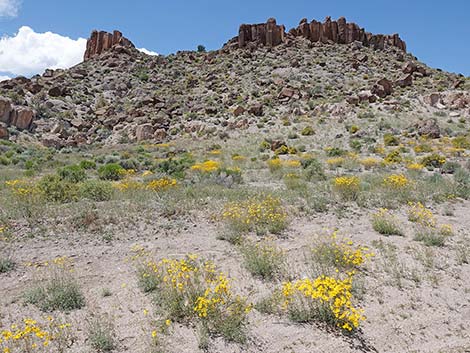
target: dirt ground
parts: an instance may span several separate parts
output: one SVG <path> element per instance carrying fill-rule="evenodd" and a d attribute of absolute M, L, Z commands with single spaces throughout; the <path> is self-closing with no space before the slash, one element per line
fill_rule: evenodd
<path fill-rule="evenodd" d="M 405 236 L 385 237 L 373 231 L 370 224 L 370 215 L 362 211 L 352 212 L 342 219 L 332 215 L 321 215 L 310 218 L 293 219 L 284 237 L 277 239 L 278 245 L 287 251 L 291 270 L 301 276 L 305 269 L 304 258 L 314 240 L 326 234 L 325 229 L 338 228 L 339 232 L 357 243 L 370 247 L 376 255 L 370 261 L 363 275 L 365 291 L 361 304 L 367 317 L 357 335 L 349 336 L 314 325 L 292 323 L 283 317 L 261 314 L 254 309 L 249 318 L 249 342 L 244 346 L 226 343 L 221 339 L 212 340 L 210 350 L 214 352 L 437 352 L 455 353 L 470 352 L 470 265 L 457 263 L 456 246 L 470 238 L 470 202 L 457 203 L 452 216 L 438 216 L 444 221 L 453 225 L 456 233 L 443 248 L 427 248 L 412 240 L 412 234 L 405 227 Z M 66 256 L 73 260 L 75 272 L 86 296 L 86 308 L 67 314 L 66 320 L 75 327 L 78 342 L 84 342 L 86 338 L 83 322 L 92 313 L 107 313 L 113 318 L 119 343 L 118 352 L 144 352 L 149 334 L 149 322 L 143 310 L 152 311 L 151 298 L 142 293 L 138 286 L 134 267 L 129 258 L 133 246 L 144 246 L 157 259 L 195 253 L 214 260 L 236 283 L 236 288 L 255 302 L 276 284 L 267 284 L 252 277 L 242 265 L 241 256 L 235 247 L 217 237 L 221 227 L 203 214 L 195 214 L 178 221 L 155 219 L 150 215 L 141 214 L 133 224 L 122 222 L 104 225 L 106 232 L 112 233 L 112 239 L 103 239 L 92 232 L 69 232 L 66 224 L 50 230 L 45 235 L 24 240 L 14 248 L 14 257 L 18 264 L 17 270 L 1 275 L 1 319 L 45 315 L 33 306 L 24 304 L 22 297 L 24 290 L 36 280 L 40 270 L 29 263 L 41 263 L 57 257 Z M 175 324 L 167 341 L 168 352 L 198 352 L 195 328 Z M 377 244 L 381 240 L 385 244 L 394 243 L 397 259 L 390 262 Z M 88 352 L 85 344 L 75 344 L 72 352 Z M 105 288 L 112 293 L 104 298 L 102 293 Z M 400 216 L 406 223 L 406 216 L 403 210 Z"/>

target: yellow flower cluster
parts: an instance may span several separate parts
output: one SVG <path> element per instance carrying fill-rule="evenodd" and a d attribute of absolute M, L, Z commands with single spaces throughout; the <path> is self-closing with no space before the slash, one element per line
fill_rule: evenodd
<path fill-rule="evenodd" d="M 358 177 L 354 176 L 344 176 L 340 177 L 335 177 L 334 182 L 335 187 L 342 188 L 350 189 L 352 188 L 356 189 L 358 188 L 360 183 L 360 179 Z"/>
<path fill-rule="evenodd" d="M 333 182 L 333 186 L 336 191 L 341 194 L 344 198 L 348 199 L 352 199 L 356 196 L 360 189 L 360 179 L 356 176 L 343 176 L 341 177 L 336 177 Z"/>
<path fill-rule="evenodd" d="M 176 179 L 164 178 L 160 178 L 162 179 L 156 179 L 148 182 L 146 186 L 147 189 L 154 191 L 158 191 L 173 187 L 177 185 L 177 183 Z"/>
<path fill-rule="evenodd" d="M 409 202 L 408 217 L 409 221 L 418 223 L 419 225 L 432 228 L 436 228 L 436 221 L 434 216 L 431 210 L 427 209 L 421 202 Z"/>
<path fill-rule="evenodd" d="M 34 182 L 27 180 L 19 179 L 15 180 L 5 181 L 6 186 L 11 190 L 14 195 L 21 197 L 28 197 L 39 193 L 39 191 Z"/>
<path fill-rule="evenodd" d="M 206 161 L 201 163 L 198 163 L 192 166 L 191 169 L 192 170 L 200 172 L 209 173 L 214 172 L 220 169 L 221 165 L 220 162 L 212 160 L 211 160 Z"/>
<path fill-rule="evenodd" d="M 43 267 L 54 266 L 60 268 L 69 268 L 73 267 L 73 260 L 65 256 L 61 256 L 63 257 L 59 257 L 41 262 L 26 262 L 24 265 L 27 267 L 32 267 L 36 268 Z"/>
<path fill-rule="evenodd" d="M 370 169 L 375 167 L 379 165 L 381 161 L 379 159 L 372 157 L 367 157 L 360 160 L 360 164 L 364 166 L 365 169 Z"/>
<path fill-rule="evenodd" d="M 345 158 L 341 157 L 337 157 L 335 158 L 331 158 L 326 160 L 327 165 L 331 168 L 335 168 L 339 167 L 345 162 Z"/>
<path fill-rule="evenodd" d="M 42 351 L 41 347 L 48 347 L 53 341 L 57 339 L 67 330 L 72 326 L 67 323 L 55 323 L 55 320 L 50 316 L 46 318 L 49 322 L 48 326 L 39 324 L 37 321 L 29 318 L 23 320 L 22 324 L 12 324 L 9 329 L 4 329 L 0 331 L 0 352 L 5 353 L 18 353 L 31 352 L 37 350 Z"/>
<path fill-rule="evenodd" d="M 366 320 L 363 314 L 363 310 L 355 308 L 352 303 L 352 288 L 353 274 L 349 273 L 348 277 L 344 280 L 322 275 L 313 280 L 307 278 L 293 282 L 286 282 L 282 284 L 283 308 L 288 311 L 290 306 L 294 306 L 307 300 L 310 302 L 309 305 L 315 307 L 320 311 L 324 308 L 330 311 L 334 318 L 336 326 L 347 331 L 351 331 L 359 326 L 361 321 Z"/>
<path fill-rule="evenodd" d="M 246 304 L 246 298 L 234 295 L 231 289 L 230 282 L 226 275 L 222 272 L 217 271 L 215 264 L 211 261 L 200 260 L 197 255 L 189 255 L 182 259 L 164 259 L 157 263 L 152 261 L 146 262 L 144 271 L 140 272 L 140 276 L 145 280 L 152 277 L 156 284 L 156 289 L 173 297 L 173 302 L 178 302 L 188 310 L 185 311 L 188 316 L 195 316 L 200 319 L 205 320 L 216 320 L 231 315 L 243 317 L 251 311 L 251 304 Z"/>
<path fill-rule="evenodd" d="M 271 172 L 278 170 L 284 167 L 289 168 L 298 168 L 301 166 L 301 162 L 298 160 L 283 160 L 279 158 L 274 158 L 267 161 L 267 163 L 268 167 Z"/>
<path fill-rule="evenodd" d="M 405 188 L 409 186 L 411 182 L 410 181 L 405 175 L 401 174 L 391 174 L 383 179 L 383 184 L 387 187 L 389 187 L 393 189 L 401 189 Z"/>
<path fill-rule="evenodd" d="M 424 165 L 419 163 L 411 163 L 407 165 L 407 167 L 409 170 L 420 171 L 424 168 Z"/>
<path fill-rule="evenodd" d="M 287 219 L 287 213 L 283 207 L 280 199 L 269 195 L 261 199 L 253 198 L 239 202 L 233 202 L 226 205 L 222 213 L 222 217 L 224 220 L 237 225 L 243 230 L 249 231 L 254 229 L 265 228 L 272 229 L 282 227 L 285 223 Z"/>
<path fill-rule="evenodd" d="M 172 179 L 165 177 L 164 178 L 156 179 L 146 182 L 131 179 L 127 179 L 117 182 L 113 183 L 113 187 L 114 187 L 120 191 L 140 190 L 161 191 L 173 187 L 177 185 L 176 179 Z"/>
<path fill-rule="evenodd" d="M 319 254 L 323 253 L 333 260 L 336 267 L 350 269 L 358 268 L 374 255 L 368 247 L 354 245 L 354 243 L 350 240 L 337 240 L 337 230 L 331 236 L 331 240 L 323 245 L 313 249 L 313 252 Z"/>

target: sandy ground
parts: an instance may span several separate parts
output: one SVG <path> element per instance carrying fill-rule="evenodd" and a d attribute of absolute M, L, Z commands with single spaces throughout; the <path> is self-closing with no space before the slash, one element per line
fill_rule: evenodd
<path fill-rule="evenodd" d="M 276 240 L 287 252 L 293 272 L 301 273 L 306 252 L 317 237 L 325 234 L 325 228 L 338 228 L 340 233 L 351 238 L 354 242 L 371 247 L 376 254 L 363 274 L 365 290 L 361 305 L 365 310 L 367 320 L 358 334 L 351 337 L 314 325 L 302 325 L 291 323 L 284 317 L 261 314 L 255 310 L 250 315 L 250 337 L 247 346 L 230 345 L 219 339 L 212 340 L 210 352 L 336 352 L 470 352 L 470 265 L 457 263 L 456 246 L 470 239 L 470 202 L 457 203 L 452 216 L 438 216 L 439 221 L 452 224 L 456 234 L 441 248 L 428 248 L 412 239 L 411 223 L 406 223 L 405 210 L 399 214 L 404 223 L 405 236 L 384 237 L 372 230 L 369 214 L 363 211 L 351 212 L 341 219 L 331 214 L 293 220 L 284 237 Z M 42 317 L 46 315 L 33 306 L 25 305 L 21 295 L 37 278 L 39 270 L 26 264 L 46 261 L 59 256 L 66 256 L 73 259 L 75 272 L 86 296 L 86 308 L 67 314 L 66 320 L 72 323 L 78 340 L 70 352 L 92 352 L 85 341 L 85 318 L 95 313 L 107 313 L 114 318 L 119 345 L 115 352 L 144 352 L 151 330 L 148 317 L 143 314 L 144 310 L 152 311 L 151 297 L 142 293 L 138 286 L 133 264 L 128 261 L 133 246 L 140 245 L 151 251 L 156 259 L 194 253 L 212 259 L 235 280 L 237 290 L 256 301 L 276 285 L 254 279 L 243 267 L 240 254 L 235 247 L 216 237 L 221 230 L 220 225 L 200 213 L 175 222 L 152 218 L 151 215 L 140 215 L 137 222 L 105 225 L 106 232 L 112 233 L 112 240 L 104 241 L 98 233 L 67 230 L 67 224 L 58 225 L 44 235 L 19 242 L 14 251 L 14 257 L 18 265 L 14 271 L 0 275 L 0 304 L 2 321 L 10 322 L 19 317 Z M 198 352 L 195 328 L 174 324 L 167 346 L 169 352 Z M 375 245 L 378 240 L 396 246 L 397 262 L 392 265 Z M 400 272 L 401 285 L 397 285 L 390 269 L 396 267 Z M 105 287 L 113 294 L 104 298 L 102 292 Z M 427 252 L 428 262 L 426 266 L 422 255 Z"/>

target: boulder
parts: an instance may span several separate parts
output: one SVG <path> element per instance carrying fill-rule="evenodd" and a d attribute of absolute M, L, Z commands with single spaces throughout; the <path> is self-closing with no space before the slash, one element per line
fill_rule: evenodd
<path fill-rule="evenodd" d="M 17 128 L 21 130 L 25 130 L 29 129 L 33 120 L 35 116 L 35 112 L 31 109 L 26 107 L 16 107 L 12 112 L 11 116 L 11 120 L 10 124 L 17 127 Z"/>
<path fill-rule="evenodd" d="M 65 146 L 65 143 L 58 135 L 49 133 L 50 134 L 44 134 L 42 137 L 41 142 L 45 147 L 60 148 Z"/>
<path fill-rule="evenodd" d="M 152 139 L 154 133 L 154 129 L 152 125 L 150 124 L 141 124 L 143 125 L 139 125 L 136 130 L 136 137 L 137 141 L 141 141 L 148 140 Z"/>
<path fill-rule="evenodd" d="M 9 135 L 9 134 L 6 123 L 0 122 L 0 139 L 8 139 Z"/>
<path fill-rule="evenodd" d="M 254 115 L 257 116 L 262 116 L 263 114 L 263 105 L 259 103 L 256 103 L 251 106 L 248 111 L 249 113 Z"/>
<path fill-rule="evenodd" d="M 385 78 L 384 78 L 380 80 L 372 87 L 371 93 L 376 95 L 381 98 L 384 98 L 389 95 L 392 94 L 393 90 L 392 82 Z"/>
<path fill-rule="evenodd" d="M 415 128 L 416 128 L 419 135 L 421 136 L 425 136 L 431 138 L 439 138 L 441 134 L 439 125 L 438 124 L 436 119 L 426 119 L 428 120 L 421 121 L 415 124 Z"/>
<path fill-rule="evenodd" d="M 53 97 L 57 97 L 64 96 L 66 90 L 60 87 L 56 86 L 50 88 L 48 92 L 49 96 Z"/>
<path fill-rule="evenodd" d="M 358 93 L 358 97 L 360 102 L 366 102 L 372 103 L 376 102 L 377 98 L 372 92 L 368 90 L 365 90 Z"/>
<path fill-rule="evenodd" d="M 395 80 L 395 85 L 402 87 L 407 87 L 412 86 L 413 80 L 413 75 L 411 74 L 406 74 L 396 81 Z"/>
<path fill-rule="evenodd" d="M 237 117 L 245 113 L 245 109 L 241 106 L 236 106 L 238 107 L 234 110 L 233 114 Z"/>
<path fill-rule="evenodd" d="M 284 87 L 281 91 L 278 96 L 278 100 L 279 99 L 283 101 L 288 101 L 292 99 L 300 99 L 300 92 L 296 89 L 295 89 L 288 87 Z"/>
<path fill-rule="evenodd" d="M 438 93 L 432 93 L 429 95 L 424 97 L 424 101 L 425 103 L 434 107 L 441 99 L 441 95 Z"/>
<path fill-rule="evenodd" d="M 162 141 L 166 139 L 167 137 L 167 133 L 165 129 L 157 129 L 154 133 L 154 139 L 158 141 Z"/>
<path fill-rule="evenodd" d="M 3 123 L 9 124 L 10 120 L 10 114 L 12 110 L 12 108 L 10 100 L 2 97 L 0 97 L 0 122 L 5 122 Z"/>

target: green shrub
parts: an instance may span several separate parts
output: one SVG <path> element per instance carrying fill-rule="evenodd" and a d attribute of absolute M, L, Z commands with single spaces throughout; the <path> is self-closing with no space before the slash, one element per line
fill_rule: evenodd
<path fill-rule="evenodd" d="M 38 183 L 38 187 L 40 191 L 48 201 L 64 203 L 74 201 L 77 199 L 77 188 L 76 184 L 63 180 L 57 175 L 45 175 Z"/>
<path fill-rule="evenodd" d="M 86 179 L 87 177 L 85 170 L 80 166 L 78 165 L 70 165 L 59 169 L 57 173 L 60 177 L 63 180 L 74 183 L 78 183 Z"/>
<path fill-rule="evenodd" d="M 303 159 L 301 162 L 302 167 L 304 171 L 305 178 L 309 181 L 316 180 L 326 180 L 326 176 L 322 165 L 316 158 L 310 158 L 306 159 Z"/>
<path fill-rule="evenodd" d="M 95 169 L 96 167 L 96 163 L 94 161 L 88 160 L 81 160 L 79 164 L 80 167 L 87 170 L 91 169 Z"/>
<path fill-rule="evenodd" d="M 100 179 L 105 180 L 112 180 L 116 181 L 122 179 L 123 175 L 124 175 L 125 169 L 120 165 L 116 163 L 110 163 L 100 167 L 98 171 L 99 177 Z"/>
<path fill-rule="evenodd" d="M 306 136 L 310 136 L 315 134 L 315 130 L 310 126 L 306 126 L 306 127 L 302 129 L 301 134 L 301 135 Z"/>
<path fill-rule="evenodd" d="M 15 265 L 15 264 L 10 257 L 5 257 L 0 255 L 0 274 L 8 272 L 14 269 Z"/>
<path fill-rule="evenodd" d="M 400 142 L 398 138 L 395 136 L 391 134 L 384 134 L 383 139 L 385 147 L 386 146 L 398 146 Z"/>
<path fill-rule="evenodd" d="M 110 352 L 116 347 L 114 326 L 110 318 L 106 317 L 103 318 L 99 317 L 94 317 L 88 321 L 88 341 L 93 348 L 99 352 Z"/>
<path fill-rule="evenodd" d="M 244 260 L 245 266 L 252 275 L 255 276 L 270 280 L 281 274 L 285 263 L 284 252 L 276 246 L 274 242 L 267 240 L 265 240 L 256 244 L 248 243 L 242 245 L 241 250 Z"/>
<path fill-rule="evenodd" d="M 331 147 L 333 148 L 327 148 L 326 151 L 326 155 L 329 157 L 338 157 L 343 156 L 348 152 L 340 148 L 336 147 Z"/>
<path fill-rule="evenodd" d="M 77 282 L 66 269 L 53 269 L 49 277 L 42 280 L 25 293 L 25 298 L 26 302 L 37 306 L 43 311 L 55 311 L 53 310 L 69 311 L 82 308 L 85 304 L 85 299 Z"/>
<path fill-rule="evenodd" d="M 102 201 L 107 201 L 111 199 L 113 194 L 114 190 L 112 186 L 109 182 L 105 181 L 97 180 L 88 180 L 80 185 L 79 192 L 80 197 L 99 202 Z"/>
<path fill-rule="evenodd" d="M 445 156 L 442 156 L 438 154 L 433 154 L 426 156 L 421 160 L 421 164 L 428 168 L 438 168 L 442 166 L 446 161 L 446 160 Z"/>
<path fill-rule="evenodd" d="M 184 178 L 186 170 L 190 168 L 194 163 L 194 160 L 189 156 L 183 156 L 182 158 L 176 159 L 171 158 L 158 163 L 156 166 L 156 171 L 161 172 L 177 178 Z"/>
<path fill-rule="evenodd" d="M 461 168 L 460 164 L 458 162 L 448 161 L 442 165 L 442 173 L 450 174 L 454 174 L 457 170 Z"/>

